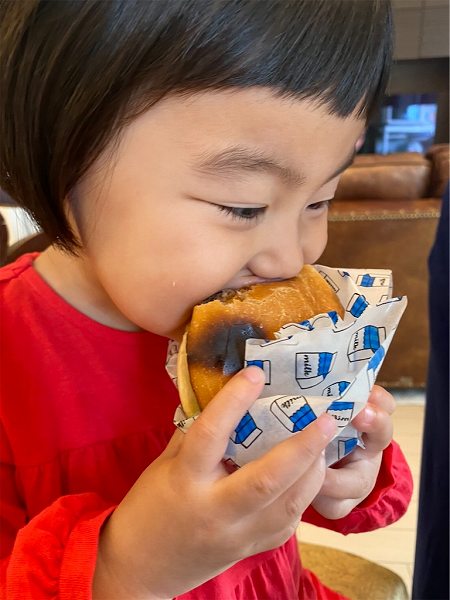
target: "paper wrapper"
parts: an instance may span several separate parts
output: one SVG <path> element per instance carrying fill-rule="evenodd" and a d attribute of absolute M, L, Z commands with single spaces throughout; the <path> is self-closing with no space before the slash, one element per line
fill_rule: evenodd
<path fill-rule="evenodd" d="M 406 297 L 391 298 L 392 288 L 392 273 L 386 270 L 336 269 L 315 264 L 316 269 L 336 292 L 345 310 L 344 320 L 334 312 L 318 315 L 299 324 L 289 324 L 281 328 L 273 341 L 251 339 L 246 342 L 245 365 L 256 365 L 263 369 L 266 377 L 265 387 L 260 397 L 242 419 L 231 436 L 224 459 L 240 467 L 267 452 L 274 445 L 306 427 L 322 413 L 326 411 L 336 419 L 338 426 L 337 434 L 326 449 L 326 462 L 328 466 L 341 459 L 357 446 L 364 447 L 361 438 L 350 422 L 365 405 L 407 302 Z M 175 425 L 185 433 L 197 417 L 187 418 L 180 405 L 174 416 Z M 176 367 L 177 345 L 171 341 L 166 368 L 176 385 Z"/>

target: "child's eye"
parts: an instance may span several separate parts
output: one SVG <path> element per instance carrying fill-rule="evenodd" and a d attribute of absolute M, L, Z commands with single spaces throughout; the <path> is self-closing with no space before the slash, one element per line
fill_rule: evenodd
<path fill-rule="evenodd" d="M 256 219 L 264 213 L 267 207 L 235 207 L 220 205 L 216 205 L 220 211 L 225 213 L 235 219 L 239 220 L 248 221 Z"/>
<path fill-rule="evenodd" d="M 329 207 L 331 203 L 331 199 L 327 199 L 327 200 L 316 202 L 311 204 L 306 207 L 310 210 L 316 211 L 321 210 L 325 210 Z"/>

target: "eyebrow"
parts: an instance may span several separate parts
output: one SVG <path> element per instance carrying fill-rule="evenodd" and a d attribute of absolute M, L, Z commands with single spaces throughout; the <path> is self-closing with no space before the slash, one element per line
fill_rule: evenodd
<path fill-rule="evenodd" d="M 274 158 L 252 149 L 241 146 L 235 146 L 214 154 L 208 153 L 200 155 L 198 164 L 195 165 L 195 170 L 207 175 L 219 176 L 236 176 L 239 172 L 244 173 L 246 172 L 265 173 L 276 176 L 289 186 L 298 187 L 305 183 L 306 179 L 305 175 L 283 164 Z M 354 149 L 345 160 L 327 179 L 324 183 L 327 183 L 339 175 L 352 164 L 356 153 Z"/>

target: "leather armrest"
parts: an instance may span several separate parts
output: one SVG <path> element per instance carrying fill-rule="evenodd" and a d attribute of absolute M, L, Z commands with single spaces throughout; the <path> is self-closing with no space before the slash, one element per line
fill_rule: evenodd
<path fill-rule="evenodd" d="M 432 196 L 441 198 L 445 191 L 446 186 L 449 180 L 450 162 L 450 146 L 447 144 L 439 144 L 431 147 L 426 156 L 431 160 L 432 169 L 431 174 L 430 193 Z"/>
<path fill-rule="evenodd" d="M 400 220 L 425 219 L 429 218 L 436 219 L 440 216 L 441 199 L 437 198 L 423 198 L 411 200 L 380 199 L 356 200 L 342 200 L 332 203 L 329 212 L 329 221 L 361 221 L 384 220 Z"/>

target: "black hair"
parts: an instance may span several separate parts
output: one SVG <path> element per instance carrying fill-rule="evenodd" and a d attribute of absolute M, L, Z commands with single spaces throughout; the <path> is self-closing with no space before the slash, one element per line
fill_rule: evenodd
<path fill-rule="evenodd" d="M 0 0 L 0 186 L 31 214 L 52 240 L 69 250 L 77 246 L 65 214 L 64 202 L 73 187 L 128 122 L 168 94 L 258 86 L 268 87 L 279 95 L 312 99 L 342 118 L 352 113 L 368 120 L 379 102 L 386 84 L 392 51 L 392 20 L 389 0 L 22 0 L 15 2 Z"/>

